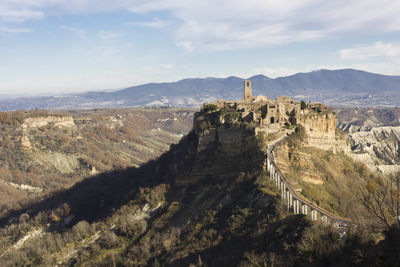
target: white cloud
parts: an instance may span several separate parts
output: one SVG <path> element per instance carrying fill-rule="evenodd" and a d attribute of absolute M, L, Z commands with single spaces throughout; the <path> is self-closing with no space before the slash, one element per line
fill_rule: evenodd
<path fill-rule="evenodd" d="M 368 34 L 394 32 L 400 30 L 400 2 L 388 0 L 338 0 L 329 2 L 321 0 L 295 0 L 291 1 L 265 0 L 221 0 L 217 2 L 213 0 L 160 0 L 150 1 L 137 1 L 130 11 L 144 13 L 155 11 L 168 11 L 179 23 L 176 33 L 176 43 L 187 50 L 225 50 L 253 47 L 277 45 L 296 42 L 301 42 L 349 34 L 363 35 Z M 186 46 L 181 44 L 190 44 L 190 49 Z"/>
<path fill-rule="evenodd" d="M 176 46 L 180 47 L 184 49 L 189 52 L 193 52 L 194 50 L 192 43 L 189 41 L 178 41 L 180 42 L 176 42 Z"/>
<path fill-rule="evenodd" d="M 140 69 L 148 72 L 155 73 L 168 73 L 175 67 L 174 64 L 169 63 L 167 64 L 160 64 L 149 66 L 141 66 Z"/>
<path fill-rule="evenodd" d="M 0 26 L 0 32 L 13 33 L 25 33 L 32 32 L 32 30 L 28 28 L 9 28 L 4 26 Z"/>
<path fill-rule="evenodd" d="M 100 39 L 106 40 L 115 39 L 119 37 L 120 35 L 114 32 L 110 31 L 100 30 L 102 31 L 99 31 L 98 35 Z"/>
<path fill-rule="evenodd" d="M 172 69 L 174 66 L 174 64 L 169 64 L 171 63 L 167 64 L 162 64 L 162 68 L 163 67 L 168 70 Z"/>
<path fill-rule="evenodd" d="M 110 60 L 108 59 L 114 60 L 119 55 L 121 51 L 117 48 L 115 48 L 111 46 L 99 46 L 95 48 L 95 54 L 104 59 Z"/>
<path fill-rule="evenodd" d="M 381 57 L 391 58 L 400 56 L 400 44 L 386 43 L 378 42 L 372 45 L 362 46 L 356 46 L 355 48 L 341 49 L 339 52 L 341 59 L 353 59 L 362 60 L 374 58 Z"/>
<path fill-rule="evenodd" d="M 66 30 L 78 35 L 81 38 L 85 38 L 86 36 L 86 30 L 82 28 L 70 27 L 68 27 L 63 25 L 59 27 L 62 28 L 60 29 Z"/>
<path fill-rule="evenodd" d="M 21 9 L 10 9 L 2 8 L 1 3 L 0 6 L 0 20 L 8 22 L 22 22 L 28 20 L 36 19 L 40 19 L 43 18 L 44 14 L 43 12 L 39 10 Z"/>
<path fill-rule="evenodd" d="M 356 35 L 362 36 L 368 34 L 397 33 L 400 29 L 400 1 L 386 0 L 337 0 L 333 1 L 319 0 L 293 0 L 289 1 L 273 0 L 201 0 L 93 0 L 1 0 L 0 7 L 0 20 L 8 20 L 21 21 L 41 18 L 49 13 L 76 13 L 83 14 L 97 12 L 109 12 L 115 10 L 127 10 L 138 13 L 152 15 L 161 11 L 162 19 L 138 22 L 133 23 L 137 26 L 159 28 L 174 26 L 176 44 L 188 51 L 194 51 L 227 50 L 254 47 L 271 46 L 297 42 L 313 41 L 337 36 Z"/>
<path fill-rule="evenodd" d="M 148 21 L 132 22 L 128 23 L 129 25 L 142 27 L 157 28 L 164 28 L 169 26 L 172 25 L 172 21 L 168 20 L 153 19 L 155 20 Z"/>

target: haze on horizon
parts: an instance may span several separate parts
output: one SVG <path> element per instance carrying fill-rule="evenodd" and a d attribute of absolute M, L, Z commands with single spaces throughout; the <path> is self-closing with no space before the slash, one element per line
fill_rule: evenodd
<path fill-rule="evenodd" d="M 271 78 L 324 68 L 329 69 L 351 68 L 389 75 L 400 75 L 400 2 L 384 0 L 341 0 L 328 2 L 320 0 L 293 1 L 287 2 L 272 0 L 250 0 L 245 2 L 236 0 L 205 1 L 183 0 L 117 0 L 113 1 L 97 0 L 1 0 L 0 8 L 0 95 L 32 94 L 78 92 L 126 87 L 143 83 L 172 81 L 192 77 L 225 77 L 230 76 L 249 77 L 256 74 L 263 74 Z"/>

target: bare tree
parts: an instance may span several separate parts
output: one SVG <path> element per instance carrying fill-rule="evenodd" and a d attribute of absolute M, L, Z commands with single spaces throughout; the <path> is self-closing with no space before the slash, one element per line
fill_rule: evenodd
<path fill-rule="evenodd" d="M 365 190 L 361 190 L 360 195 L 356 197 L 360 200 L 363 205 L 372 216 L 375 221 L 380 225 L 389 230 L 395 222 L 400 226 L 400 179 L 399 175 L 394 176 L 387 179 L 380 177 L 375 177 L 369 180 L 366 186 Z"/>

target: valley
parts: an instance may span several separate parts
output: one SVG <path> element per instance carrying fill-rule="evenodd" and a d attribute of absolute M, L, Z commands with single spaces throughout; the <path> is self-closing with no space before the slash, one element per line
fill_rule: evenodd
<path fill-rule="evenodd" d="M 365 230 L 363 226 L 377 224 L 353 193 L 364 191 L 369 179 L 378 175 L 375 168 L 370 169 L 355 157 L 354 139 L 342 125 L 347 123 L 355 127 L 368 119 L 381 127 L 397 127 L 394 119 L 391 126 L 381 126 L 390 123 L 377 116 L 367 116 L 369 109 L 359 113 L 343 108 L 332 113 L 316 110 L 312 104 L 297 117 L 276 114 L 277 123 L 261 127 L 256 125 L 272 120 L 262 119 L 264 115 L 246 116 L 252 112 L 247 105 L 245 113 L 238 116 L 239 105 L 204 105 L 200 112 L 187 109 L 154 109 L 146 108 L 103 110 L 61 111 L 33 111 L 10 113 L 2 113 L 2 212 L 0 218 L 0 264 L 55 266 L 73 265 L 96 266 L 102 265 L 173 266 L 231 265 L 252 266 L 263 263 L 284 266 L 335 263 L 340 255 L 339 265 L 375 263 L 374 256 L 384 250 L 387 255 L 386 262 L 396 262 L 396 246 L 378 231 Z M 265 161 L 267 147 L 274 147 L 275 162 L 298 195 L 338 218 L 350 218 L 352 222 L 344 231 L 324 223 L 322 214 L 316 215 L 317 222 L 300 208 L 298 214 L 287 207 L 285 196 L 278 190 Z M 288 99 L 280 99 L 277 104 L 292 105 Z M 383 112 L 379 109 L 371 109 L 379 115 Z M 340 122 L 336 130 L 336 114 Z M 386 108 L 385 113 L 395 112 Z M 288 122 L 299 122 L 297 126 Z"/>
<path fill-rule="evenodd" d="M 400 132 L 400 124 L 399 120 L 400 108 L 386 108 L 378 107 L 376 108 L 333 108 L 337 113 L 339 120 L 338 128 L 347 134 L 350 145 L 353 152 L 351 156 L 358 161 L 362 162 L 372 170 L 387 175 L 396 175 L 400 170 L 400 156 L 399 152 Z"/>

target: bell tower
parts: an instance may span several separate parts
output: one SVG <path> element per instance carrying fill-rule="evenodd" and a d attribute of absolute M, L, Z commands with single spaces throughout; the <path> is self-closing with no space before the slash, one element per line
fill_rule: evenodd
<path fill-rule="evenodd" d="M 245 80 L 244 83 L 244 100 L 251 101 L 252 99 L 252 93 L 251 80 Z"/>

